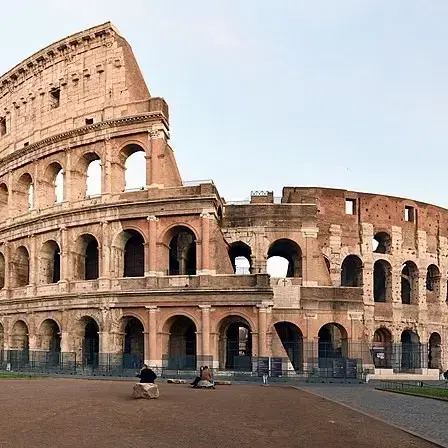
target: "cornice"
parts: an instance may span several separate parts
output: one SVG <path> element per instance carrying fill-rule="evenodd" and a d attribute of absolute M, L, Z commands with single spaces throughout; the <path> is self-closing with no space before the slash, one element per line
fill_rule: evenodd
<path fill-rule="evenodd" d="M 103 42 L 108 36 L 119 35 L 118 29 L 110 22 L 107 22 L 71 35 L 51 44 L 40 50 L 18 64 L 0 77 L 0 97 L 3 90 L 10 92 L 14 90 L 21 79 L 25 78 L 30 74 L 36 74 L 45 69 L 55 61 L 59 57 L 69 57 L 69 53 L 73 51 L 79 52 L 86 45 L 90 45 L 97 40 Z"/>
<path fill-rule="evenodd" d="M 1 159 L 0 160 L 0 165 L 13 162 L 20 158 L 31 154 L 35 151 L 49 145 L 63 141 L 72 138 L 86 135 L 94 131 L 103 130 L 126 125 L 142 123 L 154 120 L 162 120 L 168 128 L 165 115 L 160 111 L 156 111 L 154 112 L 150 112 L 108 120 L 74 129 L 62 133 L 56 134 L 17 150 Z"/>

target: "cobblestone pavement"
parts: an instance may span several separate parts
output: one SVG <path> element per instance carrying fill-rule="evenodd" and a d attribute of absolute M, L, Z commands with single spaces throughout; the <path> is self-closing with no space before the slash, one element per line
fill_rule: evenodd
<path fill-rule="evenodd" d="M 1 409 L 0 448 L 93 448 L 133 448 L 140 447 L 163 448 L 200 448 L 204 447 L 247 448 L 295 447 L 306 448 L 326 447 L 339 448 L 384 448 L 386 439 L 390 448 L 430 448 L 434 445 L 356 411 L 344 407 L 327 399 L 290 387 L 264 387 L 253 385 L 218 386 L 215 391 L 194 389 L 182 384 L 176 385 L 160 383 L 160 398 L 156 400 L 136 400 L 131 398 L 133 384 L 126 381 L 110 381 L 62 379 L 37 379 L 33 380 L 0 380 Z"/>
<path fill-rule="evenodd" d="M 444 446 L 448 447 L 448 402 L 375 390 L 373 385 L 339 384 L 301 384 L 299 388 L 344 404 L 390 423 L 407 429 L 423 437 L 427 437 Z"/>

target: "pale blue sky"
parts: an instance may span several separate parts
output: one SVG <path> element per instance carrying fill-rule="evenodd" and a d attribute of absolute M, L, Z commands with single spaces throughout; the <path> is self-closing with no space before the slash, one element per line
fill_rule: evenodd
<path fill-rule="evenodd" d="M 445 170 L 448 165 L 447 105 L 448 101 L 448 0 L 229 0 L 225 1 L 139 0 L 23 0 L 2 4 L 0 73 L 5 72 L 27 56 L 57 39 L 111 19 L 132 46 L 152 95 L 164 97 L 170 105 L 172 143 L 182 176 L 186 180 L 212 178 L 226 199 L 245 199 L 251 190 L 270 189 L 280 196 L 282 186 L 319 185 L 404 196 L 448 206 Z"/>

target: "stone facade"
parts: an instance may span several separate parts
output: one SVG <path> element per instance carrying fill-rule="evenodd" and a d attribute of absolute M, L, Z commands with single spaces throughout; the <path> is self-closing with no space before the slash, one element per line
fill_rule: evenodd
<path fill-rule="evenodd" d="M 0 78 L 0 335 L 3 349 L 73 353 L 88 364 L 98 354 L 114 354 L 119 359 L 135 355 L 153 366 L 204 361 L 222 369 L 235 368 L 239 358 L 263 356 L 294 357 L 287 344 L 293 344 L 298 356 L 290 362 L 298 372 L 307 364 L 304 343 L 312 344 L 308 358 L 321 358 L 321 342 L 330 344 L 332 351 L 370 363 L 373 346 L 417 342 L 428 347 L 428 359 L 420 359 L 419 368 L 448 368 L 447 339 L 448 212 L 438 207 L 398 198 L 330 189 L 285 187 L 280 201 L 270 192 L 254 192 L 249 203 L 225 203 L 212 182 L 190 184 L 182 182 L 169 141 L 169 109 L 164 99 L 150 95 L 129 45 L 109 22 L 66 38 L 36 53 Z M 138 152 L 144 153 L 146 185 L 138 191 L 126 190 L 126 160 Z M 266 261 L 273 256 L 286 258 L 290 262 L 286 279 L 269 278 Z M 101 162 L 101 195 L 88 195 L 88 169 L 96 160 Z M 245 257 L 250 264 L 249 272 L 238 275 L 235 258 Z M 56 176 L 63 178 L 62 200 L 56 196 Z"/>

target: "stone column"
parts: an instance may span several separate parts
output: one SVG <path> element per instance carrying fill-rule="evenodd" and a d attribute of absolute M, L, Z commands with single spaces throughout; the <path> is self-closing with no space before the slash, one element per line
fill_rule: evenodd
<path fill-rule="evenodd" d="M 202 346 L 202 365 L 213 365 L 213 360 L 210 351 L 210 313 L 211 305 L 198 305 L 201 310 L 202 322 L 202 343 L 201 348 Z"/>
<path fill-rule="evenodd" d="M 106 136 L 104 142 L 105 150 L 102 163 L 102 176 L 101 183 L 102 187 L 101 189 L 102 195 L 106 195 L 112 193 L 112 170 L 111 157 L 111 153 L 113 149 L 111 142 L 110 136 Z"/>
<path fill-rule="evenodd" d="M 36 296 L 36 283 L 38 272 L 38 255 L 36 249 L 36 238 L 34 234 L 29 237 L 29 247 L 30 251 L 29 256 L 29 282 L 27 288 L 27 296 Z"/>
<path fill-rule="evenodd" d="M 312 280 L 314 271 L 316 270 L 314 255 L 314 247 L 317 240 L 318 233 L 319 231 L 317 227 L 312 227 L 308 228 L 302 228 L 301 231 L 303 238 L 305 238 L 305 248 L 302 248 L 302 286 L 317 286 L 318 282 L 316 280 Z"/>
<path fill-rule="evenodd" d="M 107 221 L 102 221 L 102 239 L 100 260 L 100 270 L 99 289 L 110 289 L 111 275 L 111 252 L 110 229 L 110 223 Z"/>
<path fill-rule="evenodd" d="M 71 277 L 70 274 L 70 262 L 69 255 L 70 257 L 68 238 L 68 233 L 67 229 L 65 225 L 60 225 L 61 245 L 60 251 L 61 263 L 61 272 L 59 284 L 59 288 L 60 292 L 66 292 L 68 289 L 68 284 Z"/>
<path fill-rule="evenodd" d="M 258 309 L 258 331 L 259 335 L 258 340 L 258 356 L 262 357 L 263 356 L 267 356 L 267 318 L 266 314 L 267 310 L 265 305 L 261 304 L 262 305 L 257 305 Z"/>
<path fill-rule="evenodd" d="M 12 267 L 11 252 L 10 242 L 5 242 L 3 248 L 3 252 L 5 260 L 4 286 L 4 289 L 7 290 L 11 287 L 11 271 Z"/>
<path fill-rule="evenodd" d="M 161 366 L 161 362 L 158 358 L 157 349 L 157 314 L 158 306 L 147 306 L 149 317 L 149 328 L 148 335 L 149 349 L 148 354 L 149 352 L 149 359 L 145 361 L 149 365 L 154 367 L 157 366 Z"/>
<path fill-rule="evenodd" d="M 198 274 L 211 274 L 210 263 L 210 220 L 213 219 L 213 215 L 206 213 L 201 213 L 200 218 L 201 216 L 201 268 Z"/>
<path fill-rule="evenodd" d="M 152 276 L 157 275 L 158 270 L 157 261 L 157 224 L 159 221 L 158 217 L 152 215 L 147 217 L 148 225 L 148 241 L 147 250 L 145 253 L 145 276 Z"/>

